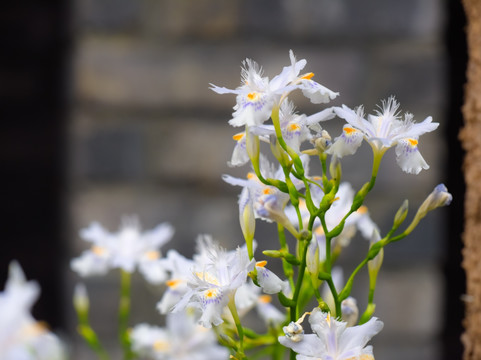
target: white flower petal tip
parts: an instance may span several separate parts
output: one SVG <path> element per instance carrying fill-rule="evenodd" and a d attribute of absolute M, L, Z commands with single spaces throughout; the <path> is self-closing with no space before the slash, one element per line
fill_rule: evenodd
<path fill-rule="evenodd" d="M 304 95 L 305 96 L 310 99 L 311 102 L 315 104 L 327 103 L 339 96 L 339 92 L 335 92 L 312 80 L 306 78 L 301 80 L 301 85 L 302 83 L 301 89 Z"/>
<path fill-rule="evenodd" d="M 298 357 L 305 359 L 317 358 L 326 359 L 346 360 L 357 359 L 373 359 L 372 350 L 372 346 L 366 346 L 367 342 L 375 335 L 381 331 L 383 327 L 383 323 L 376 318 L 370 319 L 367 323 L 357 326 L 347 327 L 347 323 L 335 319 L 328 313 L 323 313 L 319 308 L 315 308 L 311 313 L 309 317 L 309 321 L 314 334 L 304 334 L 302 341 L 293 341 L 286 336 L 279 338 L 279 342 L 283 345 L 292 349 L 299 354 Z"/>
<path fill-rule="evenodd" d="M 429 165 L 425 161 L 421 154 L 419 152 L 417 147 L 418 141 L 412 138 L 407 139 L 400 139 L 396 148 L 396 158 L 397 162 L 403 171 L 407 173 L 415 174 L 419 174 L 422 169 L 429 170 Z"/>
<path fill-rule="evenodd" d="M 343 130 L 341 136 L 337 137 L 332 145 L 327 149 L 326 153 L 337 156 L 338 158 L 342 158 L 343 156 L 350 155 L 354 154 L 361 145 L 363 140 L 363 133 L 353 127 L 348 125 L 344 125 Z"/>
<path fill-rule="evenodd" d="M 257 276 L 257 280 L 259 284 L 263 290 L 266 294 L 275 294 L 281 292 L 285 292 L 289 288 L 288 281 L 283 281 L 275 274 L 271 271 L 266 268 L 265 269 L 266 261 L 261 261 L 256 263 Z"/>

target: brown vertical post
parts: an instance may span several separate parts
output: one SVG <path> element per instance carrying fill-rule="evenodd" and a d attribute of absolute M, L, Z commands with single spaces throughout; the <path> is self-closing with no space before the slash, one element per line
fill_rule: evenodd
<path fill-rule="evenodd" d="M 465 347 L 464 360 L 481 360 L 481 354 L 481 0 L 463 0 L 467 21 L 468 66 L 467 73 L 467 82 L 465 90 L 465 102 L 462 110 L 465 123 L 460 135 L 466 154 L 464 162 L 464 171 L 466 184 L 465 207 L 465 229 L 463 237 L 464 244 L 463 257 L 463 266 L 466 272 L 466 310 L 464 324 L 465 331 L 461 338 Z"/>

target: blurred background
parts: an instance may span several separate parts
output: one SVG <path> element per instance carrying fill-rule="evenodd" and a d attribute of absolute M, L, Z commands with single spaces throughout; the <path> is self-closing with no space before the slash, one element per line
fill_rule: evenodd
<path fill-rule="evenodd" d="M 29 279 L 39 280 L 43 292 L 34 310 L 35 318 L 44 320 L 70 344 L 72 359 L 89 359 L 93 356 L 75 333 L 75 315 L 71 306 L 72 287 L 80 279 L 69 270 L 69 260 L 88 247 L 78 236 L 78 231 L 96 220 L 112 231 L 118 230 L 122 215 L 138 214 L 145 230 L 165 221 L 172 223 L 177 233 L 163 251 L 173 248 L 190 257 L 197 234 L 208 233 L 230 249 L 243 242 L 238 222 L 237 189 L 222 182 L 221 173 L 244 177 L 249 168 L 228 168 L 234 143 L 231 136 L 239 130 L 228 125 L 235 96 L 217 95 L 208 89 L 209 83 L 234 88 L 239 85 L 241 61 L 250 57 L 262 65 L 270 78 L 289 63 L 288 50 L 309 61 L 305 70 L 315 72 L 315 80 L 341 94 L 331 105 L 363 106 L 370 114 L 382 99 L 395 95 L 403 111 L 411 111 L 419 122 L 429 115 L 442 125 L 436 132 L 422 136 L 419 147 L 430 168 L 416 176 L 403 173 L 395 162 L 394 150 L 389 151 L 383 160 L 373 196 L 366 201 L 371 214 L 385 234 L 396 211 L 406 197 L 410 202 L 411 215 L 437 183 L 444 182 L 456 198 L 449 208 L 430 214 L 410 237 L 387 248 L 376 294 L 376 315 L 385 322 L 385 329 L 374 340 L 376 359 L 460 359 L 461 349 L 459 340 L 463 310 L 460 298 L 465 284 L 460 266 L 463 184 L 461 173 L 462 154 L 456 137 L 462 122 L 460 113 L 466 60 L 461 3 L 444 0 L 297 0 L 230 0 L 81 0 L 9 4 L 1 14 L 0 99 L 3 118 L 1 139 L 3 239 L 0 250 L 0 281 L 4 285 L 9 261 L 18 258 Z M 106 277 L 88 279 L 86 283 L 91 296 L 93 326 L 115 354 L 118 277 L 113 272 Z M 132 324 L 143 321 L 158 323 L 163 321 L 153 308 L 161 293 L 138 277 L 134 283 Z M 370 148 L 365 144 L 355 158 L 346 158 L 343 163 L 344 177 L 357 188 L 369 179 L 371 162 Z M 352 248 L 343 255 L 343 263 L 354 265 L 367 245 L 361 238 L 353 240 Z M 255 238 L 272 242 L 274 225 L 260 224 Z M 366 301 L 366 277 L 362 275 L 354 291 L 362 308 Z M 299 112 L 310 114 L 322 108 L 300 100 L 295 102 Z M 326 125 L 334 137 L 340 132 L 342 121 Z"/>

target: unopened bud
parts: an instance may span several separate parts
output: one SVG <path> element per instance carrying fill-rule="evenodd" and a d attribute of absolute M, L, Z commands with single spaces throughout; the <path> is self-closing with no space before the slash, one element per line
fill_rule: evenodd
<path fill-rule="evenodd" d="M 259 136 L 255 135 L 249 131 L 249 129 L 246 125 L 246 150 L 248 155 L 250 159 L 253 164 L 258 163 L 259 159 L 260 149 L 260 145 Z"/>
<path fill-rule="evenodd" d="M 83 283 L 79 283 L 75 285 L 73 299 L 74 306 L 77 311 L 88 311 L 89 307 L 89 300 L 86 288 L 84 284 Z"/>
<path fill-rule="evenodd" d="M 275 250 L 266 250 L 262 252 L 265 255 L 269 257 L 275 258 L 279 258 L 283 257 L 283 255 L 281 251 Z"/>
<path fill-rule="evenodd" d="M 424 217 L 428 212 L 440 207 L 450 204 L 452 200 L 452 196 L 447 190 L 446 186 L 443 184 L 438 184 L 432 192 L 426 199 L 420 207 L 418 211 L 420 217 Z"/>
<path fill-rule="evenodd" d="M 284 151 L 280 145 L 276 136 L 272 135 L 271 137 L 270 135 L 270 144 L 271 152 L 281 165 L 285 167 L 289 163 L 289 159 L 287 153 Z"/>
<path fill-rule="evenodd" d="M 406 199 L 398 210 L 394 218 L 393 224 L 393 228 L 396 229 L 403 223 L 407 215 L 408 211 L 408 200 Z"/>
<path fill-rule="evenodd" d="M 348 327 L 356 325 L 359 315 L 359 310 L 358 308 L 356 299 L 352 297 L 349 297 L 342 301 L 341 306 L 342 316 L 342 320 L 346 322 Z"/>
<path fill-rule="evenodd" d="M 443 184 L 438 184 L 435 188 L 428 196 L 419 208 L 412 222 L 409 226 L 405 231 L 406 234 L 409 234 L 417 225 L 421 219 L 425 217 L 428 212 L 440 207 L 445 206 L 450 204 L 452 200 L 452 196 L 447 190 L 446 186 Z"/>
<path fill-rule="evenodd" d="M 329 170 L 331 178 L 335 179 L 339 182 L 341 178 L 342 174 L 341 163 L 338 157 L 337 156 L 333 156 L 331 159 L 330 165 L 329 166 Z"/>
<path fill-rule="evenodd" d="M 382 247 L 381 247 L 379 251 L 375 257 L 372 260 L 368 261 L 368 268 L 369 274 L 371 281 L 375 281 L 376 278 L 381 266 L 383 261 L 384 251 Z M 372 235 L 371 244 L 371 250 L 375 245 L 375 247 L 379 247 L 380 246 L 379 242 L 380 238 L 379 232 L 376 230 L 374 230 Z"/>
<path fill-rule="evenodd" d="M 89 300 L 86 288 L 83 283 L 77 283 L 74 289 L 73 302 L 74 308 L 77 314 L 79 321 L 80 325 L 88 323 Z"/>

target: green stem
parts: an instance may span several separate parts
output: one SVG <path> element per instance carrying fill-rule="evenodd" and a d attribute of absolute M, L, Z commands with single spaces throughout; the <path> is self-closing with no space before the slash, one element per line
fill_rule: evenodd
<path fill-rule="evenodd" d="M 356 268 L 352 273 L 340 295 L 341 295 L 339 300 L 341 301 L 347 298 L 349 295 L 352 288 L 352 283 L 353 285 L 354 278 L 361 269 L 367 264 L 369 258 L 365 258 Z"/>
<path fill-rule="evenodd" d="M 99 360 L 108 360 L 109 356 L 103 347 L 97 335 L 90 325 L 89 323 L 80 323 L 77 329 L 79 334 L 82 336 L 89 346 L 96 354 Z"/>
<path fill-rule="evenodd" d="M 302 254 L 301 263 L 299 267 L 297 281 L 292 301 L 293 300 L 295 304 L 296 305 L 291 306 L 291 321 L 297 321 L 298 317 L 298 311 L 297 304 L 304 276 L 306 265 L 306 256 L 308 247 L 308 243 L 302 243 L 304 247 L 302 250 Z"/>
<path fill-rule="evenodd" d="M 335 307 L 336 315 L 337 318 L 341 318 L 342 317 L 341 302 L 340 300 L 339 302 L 339 296 L 336 289 L 332 279 L 332 277 L 330 277 L 330 278 L 326 280 L 329 287 L 335 303 Z"/>
<path fill-rule="evenodd" d="M 369 191 L 374 187 L 377 176 L 381 161 L 385 152 L 388 148 L 384 148 L 381 150 L 376 149 L 373 145 L 371 145 L 373 149 L 373 162 L 371 178 L 369 184 L 368 191 Z"/>
<path fill-rule="evenodd" d="M 278 223 L 277 225 L 279 242 L 280 242 L 281 250 L 285 252 L 286 254 L 289 253 L 289 249 L 286 240 L 284 229 L 282 225 Z M 293 268 L 291 264 L 287 262 L 286 258 L 282 258 L 283 269 L 291 287 L 292 288 L 294 288 L 293 272 Z"/>
<path fill-rule="evenodd" d="M 235 304 L 235 295 L 231 296 L 229 300 L 228 307 L 233 317 L 236 326 L 239 339 L 239 347 L 236 355 L 241 359 L 246 359 L 244 352 L 244 331 L 242 326 L 240 320 Z"/>
<path fill-rule="evenodd" d="M 326 258 L 324 263 L 325 265 L 325 272 L 329 273 L 330 275 L 332 266 L 331 263 L 331 242 L 332 238 L 328 235 L 329 233 L 325 219 L 325 215 L 321 214 L 319 217 L 320 220 L 323 228 L 325 238 L 326 246 Z"/>
<path fill-rule="evenodd" d="M 133 359 L 133 353 L 131 347 L 130 338 L 128 332 L 128 323 L 130 314 L 131 300 L 131 274 L 123 269 L 121 271 L 121 287 L 120 292 L 119 315 L 119 339 L 121 343 L 123 350 L 125 360 Z"/>

